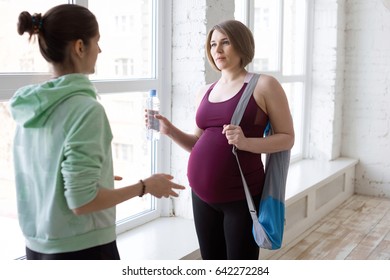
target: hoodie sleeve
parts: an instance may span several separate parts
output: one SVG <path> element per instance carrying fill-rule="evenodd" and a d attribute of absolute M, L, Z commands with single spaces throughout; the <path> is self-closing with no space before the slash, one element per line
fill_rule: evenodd
<path fill-rule="evenodd" d="M 100 186 L 100 182 L 107 182 L 106 178 L 102 178 L 103 168 L 112 168 L 113 165 L 105 166 L 105 162 L 111 162 L 111 148 L 112 134 L 108 120 L 103 107 L 95 99 L 94 102 L 90 103 L 74 120 L 68 132 L 64 146 L 64 159 L 61 165 L 61 171 L 63 176 L 65 189 L 65 196 L 70 209 L 74 209 L 82 206 L 93 200 L 96 196 L 99 187 L 113 187 L 111 186 Z"/>

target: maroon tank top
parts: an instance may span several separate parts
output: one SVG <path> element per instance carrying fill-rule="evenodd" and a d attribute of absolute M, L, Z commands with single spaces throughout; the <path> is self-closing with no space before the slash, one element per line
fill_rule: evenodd
<path fill-rule="evenodd" d="M 231 118 L 241 96 L 247 84 L 246 82 L 235 96 L 225 101 L 213 103 L 209 101 L 209 96 L 215 84 L 209 88 L 200 104 L 196 114 L 196 120 L 197 126 L 203 130 L 203 133 L 193 148 L 189 158 L 187 174 L 191 188 L 204 201 L 210 203 L 222 203 L 245 199 L 245 195 L 241 177 L 235 157 L 232 152 L 232 145 L 228 144 L 226 137 L 222 133 L 223 125 L 230 124 Z M 264 169 L 260 154 L 256 154 L 244 151 L 238 151 L 241 166 L 251 193 L 254 196 L 261 193 L 264 182 Z M 252 95 L 242 118 L 240 125 L 246 137 L 262 137 L 268 120 L 268 116 L 264 112 L 257 104 Z"/>

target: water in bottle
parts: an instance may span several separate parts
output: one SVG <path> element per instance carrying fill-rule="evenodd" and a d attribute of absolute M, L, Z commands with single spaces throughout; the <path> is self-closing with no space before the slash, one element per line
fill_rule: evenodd
<path fill-rule="evenodd" d="M 149 96 L 147 99 L 147 112 L 148 116 L 147 135 L 147 140 L 154 141 L 159 139 L 159 120 L 154 117 L 154 115 L 159 113 L 160 107 L 160 102 L 155 89 L 151 90 L 150 89 Z"/>

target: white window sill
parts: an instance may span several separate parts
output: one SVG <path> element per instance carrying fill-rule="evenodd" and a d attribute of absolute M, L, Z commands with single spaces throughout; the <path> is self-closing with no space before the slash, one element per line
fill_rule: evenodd
<path fill-rule="evenodd" d="M 120 255 L 122 260 L 176 260 L 181 259 L 197 250 L 199 248 L 193 220 L 177 217 L 162 217 L 118 235 L 117 242 Z"/>
<path fill-rule="evenodd" d="M 290 165 L 288 173 L 286 192 L 285 197 L 286 201 L 286 205 L 288 205 L 300 198 L 309 190 L 313 188 L 317 188 L 333 180 L 351 168 L 357 165 L 358 159 L 346 158 L 341 157 L 331 161 L 305 159 Z"/>

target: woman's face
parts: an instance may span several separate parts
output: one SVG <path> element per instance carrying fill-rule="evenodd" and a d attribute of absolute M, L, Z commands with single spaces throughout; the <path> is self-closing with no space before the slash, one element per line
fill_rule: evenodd
<path fill-rule="evenodd" d="M 101 50 L 98 43 L 100 38 L 100 34 L 98 33 L 97 35 L 92 38 L 91 39 L 86 52 L 86 57 L 84 67 L 85 67 L 84 72 L 86 74 L 93 74 L 95 71 L 95 67 L 97 59 L 98 54 L 101 53 Z"/>
<path fill-rule="evenodd" d="M 231 44 L 230 40 L 226 35 L 216 29 L 212 34 L 210 42 L 210 52 L 215 64 L 219 70 L 226 70 L 241 67 L 241 58 Z"/>

